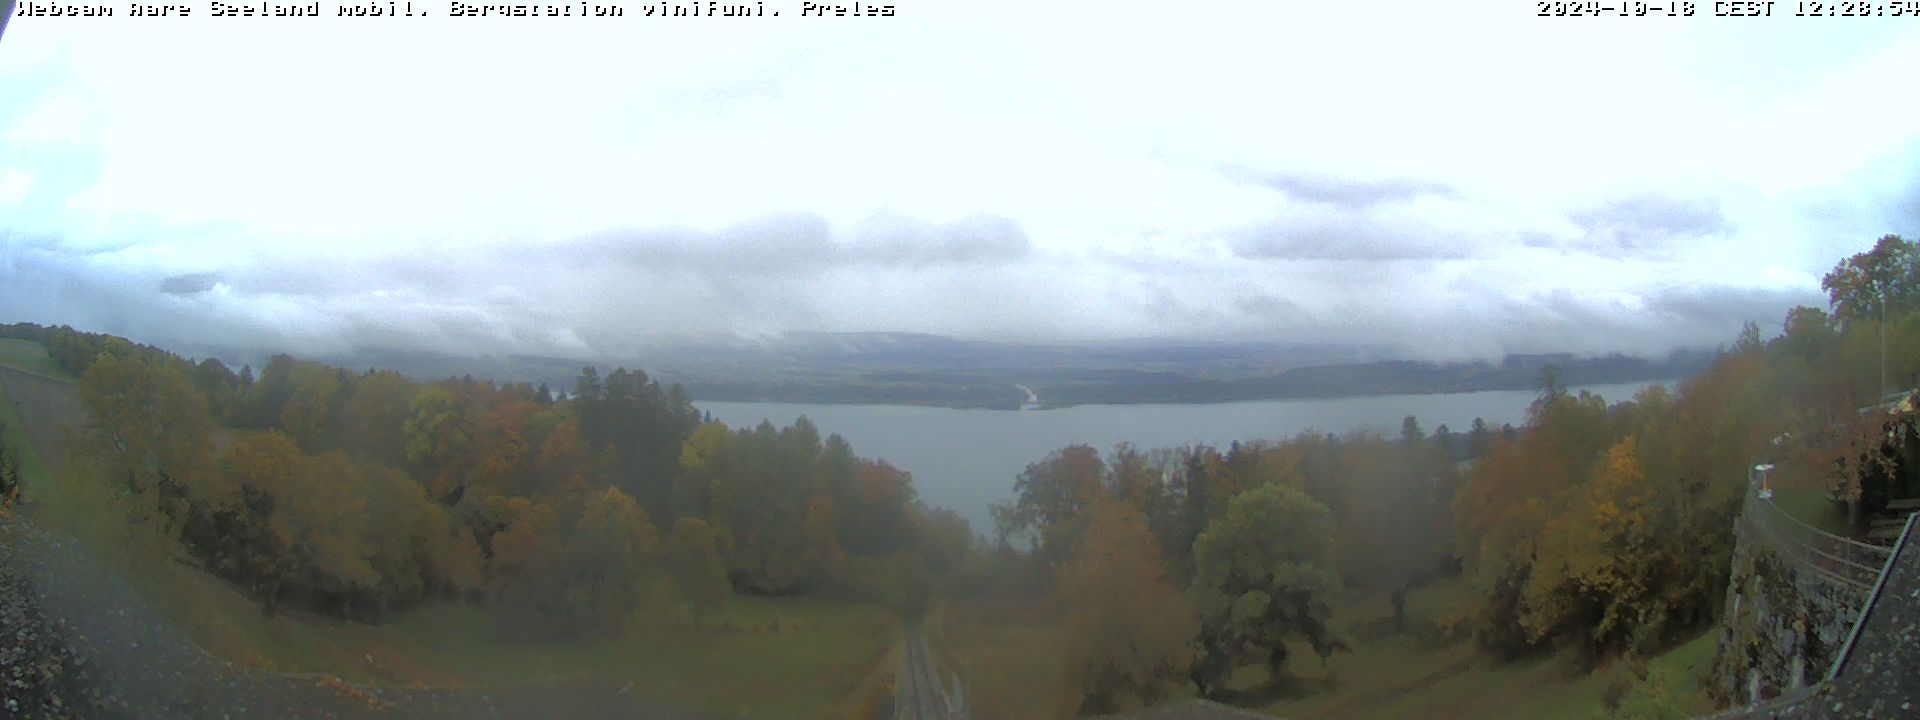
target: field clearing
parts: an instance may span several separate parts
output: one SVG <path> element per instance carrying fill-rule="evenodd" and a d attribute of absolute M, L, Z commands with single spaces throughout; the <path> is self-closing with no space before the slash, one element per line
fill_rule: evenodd
<path fill-rule="evenodd" d="M 69 436 L 82 430 L 85 416 L 78 393 L 72 383 L 27 373 L 9 366 L 0 366 L 0 382 L 7 394 L 7 412 L 14 419 L 9 421 L 9 428 L 22 428 L 26 438 L 33 444 L 39 461 L 50 477 L 57 473 L 58 465 L 64 461 Z"/>
<path fill-rule="evenodd" d="M 15 387 L 21 415 L 18 420 L 6 419 L 9 427 L 26 427 L 40 453 L 41 464 L 64 459 L 67 437 L 59 428 L 79 432 L 85 415 L 76 388 L 77 379 L 53 363 L 42 345 L 18 339 L 0 339 L 0 391 Z M 213 432 L 214 451 L 221 453 L 241 432 L 216 425 Z M 32 374 L 7 372 L 8 368 Z"/>
<path fill-rule="evenodd" d="M 48 353 L 47 348 L 43 344 L 16 338 L 0 338 L 0 366 L 10 367 L 68 382 L 74 382 L 76 378 L 59 365 Z"/>
<path fill-rule="evenodd" d="M 1381 632 L 1391 617 L 1386 597 L 1354 594 L 1336 608 L 1334 623 L 1345 630 L 1354 651 L 1335 655 L 1322 665 L 1303 642 L 1293 646 L 1286 679 L 1274 685 L 1263 667 L 1243 667 L 1228 683 L 1236 704 L 1291 719 L 1504 718 L 1590 720 L 1602 711 L 1602 695 L 1612 675 L 1610 667 L 1577 676 L 1567 653 L 1503 662 L 1482 654 L 1471 641 L 1448 642 Z M 1058 717 L 1065 680 L 1058 651 L 1064 638 L 1057 617 L 1040 609 L 1003 602 L 950 603 L 946 623 L 946 641 L 968 684 L 967 692 L 983 719 L 1033 720 Z M 1689 712 L 1705 714 L 1713 709 L 1698 682 L 1714 653 L 1715 635 L 1709 630 L 1649 661 L 1650 668 L 1674 678 Z M 1445 623 L 1461 617 L 1473 607 L 1474 595 L 1465 580 L 1453 579 L 1427 585 L 1408 596 L 1409 623 Z M 1172 700 L 1193 695 L 1185 684 L 1169 693 Z"/>
<path fill-rule="evenodd" d="M 1061 717 L 1065 682 L 1063 655 L 1064 634 L 1051 608 L 1037 607 L 1026 601 L 984 600 L 947 603 L 938 633 L 944 639 L 944 649 L 964 683 L 969 704 L 981 720 L 1038 720 Z"/>
<path fill-rule="evenodd" d="M 725 609 L 697 622 L 684 617 L 663 617 L 621 637 L 560 638 L 519 633 L 483 606 L 454 602 L 418 608 L 382 625 L 354 623 L 298 611 L 284 611 L 271 618 L 230 583 L 197 569 L 137 551 L 118 552 L 116 562 L 145 600 L 174 620 L 195 644 L 215 655 L 250 667 L 288 673 L 333 675 L 358 684 L 394 687 L 485 688 L 631 684 L 632 693 L 723 716 L 754 718 L 843 717 L 867 703 L 899 636 L 899 622 L 880 606 L 809 599 L 736 597 Z"/>
<path fill-rule="evenodd" d="M 7 455 L 19 463 L 22 487 L 22 493 L 30 502 L 50 487 L 52 475 L 33 443 L 28 428 L 5 382 L 0 382 L 0 426 L 4 426 Z"/>
<path fill-rule="evenodd" d="M 1270 714 L 1304 720 L 1312 718 L 1527 718 L 1589 720 L 1602 710 L 1602 694 L 1612 674 L 1607 666 L 1582 676 L 1575 671 L 1569 652 L 1505 662 L 1483 655 L 1470 640 L 1436 646 L 1404 636 L 1390 635 L 1363 641 L 1356 637 L 1353 652 L 1336 654 L 1322 669 L 1303 644 L 1295 649 L 1296 662 L 1290 663 L 1291 683 L 1312 694 L 1281 699 L 1262 708 Z M 1651 668 L 1677 677 L 1690 711 L 1704 713 L 1713 709 L 1697 681 L 1710 663 L 1716 637 L 1710 630 L 1648 661 Z M 1475 600 L 1468 582 L 1455 578 L 1425 586 L 1408 596 L 1409 619 L 1447 623 L 1471 611 Z M 1389 617 L 1390 608 L 1384 597 L 1353 598 L 1343 612 L 1336 612 L 1336 625 Z M 1254 669 L 1242 680 L 1265 681 L 1264 673 Z"/>

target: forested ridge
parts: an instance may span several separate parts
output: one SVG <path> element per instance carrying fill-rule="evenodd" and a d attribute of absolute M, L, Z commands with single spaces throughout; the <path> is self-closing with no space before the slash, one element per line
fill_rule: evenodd
<path fill-rule="evenodd" d="M 1183 344 L 1175 341 L 1142 342 L 1118 347 L 1000 343 L 905 333 L 791 333 L 762 345 L 722 344 L 675 346 L 632 363 L 655 369 L 654 377 L 682 385 L 698 401 L 754 401 L 835 404 L 901 404 L 972 408 L 1018 409 L 1028 399 L 1020 384 L 1037 391 L 1045 408 L 1095 404 L 1244 402 L 1254 400 L 1513 390 L 1531 388 L 1543 366 L 1553 364 L 1570 385 L 1586 385 L 1673 379 L 1699 373 L 1714 356 L 1711 348 L 1684 349 L 1655 360 L 1624 355 L 1514 354 L 1493 362 L 1428 362 L 1376 359 L 1399 356 L 1386 349 L 1256 342 Z M 516 354 L 476 357 L 426 351 L 367 348 L 315 358 L 336 366 L 389 368 L 416 380 L 466 375 L 570 387 L 585 361 Z M 259 352 L 228 347 L 214 353 L 224 358 L 266 358 Z"/>
<path fill-rule="evenodd" d="M 570 633 L 620 631 L 652 620 L 711 611 L 737 592 L 763 595 L 826 594 L 887 603 L 904 614 L 918 610 L 934 579 L 970 551 L 973 537 L 959 516 L 918 502 L 909 473 L 857 455 L 839 435 L 824 436 L 804 417 L 787 427 L 730 428 L 702 417 L 677 387 L 663 387 L 641 371 L 584 369 L 570 390 L 458 378 L 424 384 L 381 369 L 356 372 L 278 354 L 261 369 L 232 369 L 215 359 L 195 361 L 112 336 L 17 323 L 3 334 L 44 343 L 58 365 L 74 375 L 90 419 L 57 481 L 63 491 L 89 493 L 111 512 L 123 512 L 136 537 L 161 541 L 250 594 L 270 613 L 285 604 L 369 622 L 427 602 L 479 602 L 519 627 Z"/>

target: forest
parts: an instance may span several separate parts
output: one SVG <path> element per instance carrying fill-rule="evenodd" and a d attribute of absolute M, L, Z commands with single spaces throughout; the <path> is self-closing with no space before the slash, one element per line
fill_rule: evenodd
<path fill-rule="evenodd" d="M 1082 715 L 1141 705 L 1188 692 L 1230 700 L 1241 696 L 1231 679 L 1248 666 L 1266 668 L 1271 682 L 1282 683 L 1302 646 L 1321 662 L 1351 646 L 1349 634 L 1331 621 L 1332 604 L 1359 594 L 1386 594 L 1393 608 L 1392 632 L 1458 637 L 1498 660 L 1565 652 L 1582 668 L 1649 658 L 1712 626 L 1726 594 L 1735 518 L 1756 460 L 1779 463 L 1783 481 L 1810 485 L 1848 507 L 1854 523 L 1898 482 L 1883 436 L 1895 417 L 1860 410 L 1880 404 L 1884 389 L 1908 389 L 1920 367 L 1920 256 L 1911 242 L 1892 235 L 1836 265 L 1823 279 L 1830 308 L 1794 307 L 1770 339 L 1751 321 L 1706 370 L 1669 390 L 1657 384 L 1615 401 L 1566 388 L 1549 367 L 1523 427 L 1426 434 L 1410 416 L 1396 436 L 1310 432 L 1276 442 L 1161 449 L 1067 447 L 1030 466 L 1015 482 L 1016 499 L 994 509 L 1003 562 L 1023 579 L 1002 589 L 1057 608 L 1065 636 L 1063 714 Z M 1443 627 L 1413 625 L 1404 613 L 1408 593 L 1440 578 L 1457 578 L 1471 587 L 1474 611 Z M 1610 713 L 1631 695 L 1625 686 L 1610 694 Z M 1668 698 L 1660 717 L 1681 716 Z"/>
<path fill-rule="evenodd" d="M 730 428 L 702 417 L 678 388 L 663 388 L 641 371 L 585 369 L 568 391 L 459 378 L 422 384 L 385 370 L 352 371 L 278 355 L 258 371 L 187 359 L 108 335 L 22 324 L 6 328 L 7 336 L 43 342 L 58 365 L 74 374 L 90 421 L 71 447 L 59 483 L 103 489 L 141 535 L 162 541 L 253 596 L 269 614 L 286 605 L 369 623 L 432 601 L 475 602 L 497 611 L 505 624 L 545 633 L 614 633 L 654 618 L 711 612 L 737 593 L 769 596 L 825 594 L 882 602 L 906 615 L 925 602 L 932 581 L 972 549 L 973 535 L 956 514 L 919 503 L 908 472 L 857 456 L 839 435 L 823 435 L 804 417 L 788 427 Z"/>
<path fill-rule="evenodd" d="M 665 617 L 711 613 L 737 595 L 826 597 L 880 603 L 911 621 L 944 603 L 994 598 L 1044 608 L 1063 630 L 1061 696 L 1018 699 L 1074 716 L 1125 709 L 1192 694 L 1232 701 L 1244 697 L 1248 667 L 1279 683 L 1297 666 L 1353 650 L 1353 628 L 1333 621 L 1335 604 L 1357 592 L 1387 598 L 1394 611 L 1380 631 L 1471 643 L 1495 659 L 1565 652 L 1586 667 L 1650 657 L 1713 625 L 1725 593 L 1735 517 L 1756 459 L 1831 495 L 1855 524 L 1899 482 L 1883 438 L 1891 417 L 1869 410 L 1920 373 L 1920 249 L 1891 234 L 1823 277 L 1829 308 L 1794 307 L 1773 335 L 1750 321 L 1698 376 L 1612 400 L 1569 388 L 1549 365 L 1522 427 L 1425 428 L 1408 416 L 1396 434 L 1312 432 L 1219 448 L 1063 447 L 1025 468 L 982 539 L 956 514 L 918 501 L 911 476 L 801 419 L 787 427 L 731 428 L 704 416 L 679 387 L 664 387 L 642 371 L 584 369 L 569 389 L 458 378 L 422 383 L 382 369 L 351 370 L 277 355 L 258 370 L 187 358 L 113 336 L 26 324 L 0 327 L 0 335 L 40 342 L 77 383 L 89 420 L 71 444 L 58 483 L 95 489 L 131 528 L 245 591 L 269 615 L 289 606 L 371 624 L 431 603 L 471 603 L 528 632 L 580 637 L 633 630 Z M 1446 623 L 1407 614 L 1408 596 L 1444 579 L 1471 587 L 1474 612 Z M 12 491 L 14 471 L 0 459 L 0 490 Z"/>

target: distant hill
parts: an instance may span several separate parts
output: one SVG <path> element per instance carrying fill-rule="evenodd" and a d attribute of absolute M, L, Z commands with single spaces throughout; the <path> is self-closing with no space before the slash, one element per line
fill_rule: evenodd
<path fill-rule="evenodd" d="M 1269 399 L 1527 389 L 1537 386 L 1545 365 L 1557 365 L 1562 382 L 1574 385 L 1672 379 L 1695 375 L 1713 361 L 1713 350 L 1686 350 L 1656 360 L 1622 355 L 1583 358 L 1568 354 L 1512 355 L 1499 362 L 1437 363 L 1393 359 L 1389 350 L 1372 346 L 1242 342 L 1222 343 L 1143 341 L 1067 345 L 978 341 L 911 333 L 792 333 L 765 340 L 728 340 L 658 348 L 627 359 L 564 358 L 523 355 L 468 357 L 413 350 L 365 349 L 315 359 L 344 366 L 390 368 L 420 379 L 468 376 L 547 384 L 557 390 L 570 389 L 584 366 L 641 368 L 664 382 L 681 384 L 695 400 L 925 405 L 1016 410 L 1027 397 L 1017 384 L 1034 389 L 1045 408 L 1085 404 L 1208 403 Z"/>

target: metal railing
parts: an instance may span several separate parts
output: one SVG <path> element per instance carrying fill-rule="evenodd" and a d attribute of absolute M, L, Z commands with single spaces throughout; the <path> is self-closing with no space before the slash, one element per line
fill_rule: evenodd
<path fill-rule="evenodd" d="M 1793 562 L 1798 568 L 1855 593 L 1859 609 L 1850 623 L 1847 637 L 1836 653 L 1827 671 L 1814 683 L 1753 704 L 1735 706 L 1694 720 L 1727 720 L 1759 716 L 1755 709 L 1762 705 L 1779 710 L 1813 700 L 1819 689 L 1832 683 L 1842 674 L 1893 569 L 1893 564 L 1903 551 L 1920 520 L 1920 513 L 1910 516 L 1897 543 L 1890 548 L 1859 542 L 1814 528 L 1775 505 L 1769 496 L 1763 496 L 1760 483 L 1751 483 L 1740 520 L 1779 554 Z"/>
<path fill-rule="evenodd" d="M 1750 488 L 1744 519 L 1781 554 L 1820 577 L 1864 596 L 1872 590 L 1885 568 L 1892 549 L 1846 538 L 1815 528 L 1778 507 L 1771 499 L 1761 497 L 1756 488 Z"/>
<path fill-rule="evenodd" d="M 1853 626 L 1824 678 L 1830 682 L 1841 674 L 1874 610 L 1888 578 L 1894 572 L 1894 563 L 1899 561 L 1902 553 L 1906 552 L 1916 524 L 1920 522 L 1920 514 L 1909 515 L 1900 535 L 1891 549 L 1885 568 L 1864 600 Z"/>

